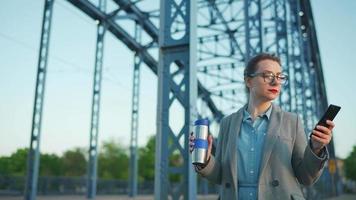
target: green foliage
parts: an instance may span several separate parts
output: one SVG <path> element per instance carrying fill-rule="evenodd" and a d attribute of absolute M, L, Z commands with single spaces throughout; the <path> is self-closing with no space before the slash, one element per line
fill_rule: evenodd
<path fill-rule="evenodd" d="M 344 161 L 345 176 L 349 179 L 352 180 L 356 181 L 356 146 L 354 146 L 352 151 L 349 155 Z"/>
<path fill-rule="evenodd" d="M 28 148 L 22 148 L 20 149 L 19 149 L 8 157 L 2 157 L 1 161 L 2 160 L 4 164 L 0 164 L 1 165 L 3 165 L 3 167 L 0 167 L 0 168 L 4 168 L 4 174 L 9 175 L 19 176 L 23 176 L 26 174 L 27 156 L 28 152 Z"/>
<path fill-rule="evenodd" d="M 10 167 L 11 161 L 9 157 L 0 157 L 0 175 L 10 174 Z"/>
<path fill-rule="evenodd" d="M 155 144 L 156 144 L 155 140 L 155 136 L 154 135 L 149 138 L 149 139 L 145 147 L 140 148 L 139 151 L 139 181 L 152 181 L 154 180 L 155 172 Z M 169 158 L 169 165 L 172 167 L 179 167 L 182 165 L 183 161 L 181 156 L 178 151 L 175 151 Z M 178 174 L 170 174 L 169 177 L 170 181 L 175 182 L 180 182 L 182 177 Z M 174 141 L 170 140 L 169 139 L 169 144 L 172 145 Z"/>
<path fill-rule="evenodd" d="M 62 175 L 67 176 L 73 176 L 71 177 L 79 176 L 83 176 L 86 174 L 87 166 L 87 162 L 85 158 L 85 155 L 84 150 L 83 150 L 79 148 L 76 148 L 72 150 L 67 150 L 63 155 L 61 159 L 62 161 L 63 170 Z"/>
<path fill-rule="evenodd" d="M 41 154 L 39 176 L 67 176 L 72 177 L 85 176 L 87 172 L 88 162 L 86 158 L 86 151 L 79 148 L 76 148 L 65 151 L 61 157 L 54 154 Z M 104 179 L 115 179 L 128 180 L 129 172 L 129 162 L 128 149 L 123 147 L 120 143 L 113 140 L 109 140 L 102 143 L 98 156 L 98 169 L 97 173 L 99 178 Z M 151 136 L 144 147 L 140 147 L 138 150 L 138 174 L 139 182 L 146 181 L 153 181 L 155 174 L 155 136 Z M 28 148 L 17 149 L 16 152 L 7 157 L 6 156 L 0 157 L 0 175 L 25 176 L 26 172 Z M 169 157 L 169 165 L 175 167 L 181 166 L 183 162 L 181 157 L 177 150 Z M 170 174 L 169 179 L 174 182 L 179 182 L 181 178 L 178 174 Z M 172 140 L 170 140 L 170 144 L 172 145 Z"/>
<path fill-rule="evenodd" d="M 138 168 L 139 181 L 152 181 L 154 180 L 154 176 L 155 156 L 155 136 L 151 136 L 147 142 L 146 146 L 144 147 L 139 148 Z"/>
<path fill-rule="evenodd" d="M 175 167 L 180 167 L 183 163 L 182 157 L 178 151 L 176 151 L 170 156 L 169 160 L 170 166 Z M 181 176 L 180 174 L 170 174 L 169 177 L 170 182 L 180 182 L 182 177 Z"/>
<path fill-rule="evenodd" d="M 62 173 L 63 168 L 62 166 L 62 162 L 60 157 L 54 154 L 41 154 L 40 159 L 40 164 L 39 175 L 42 176 L 60 176 Z"/>
<path fill-rule="evenodd" d="M 128 179 L 129 158 L 125 149 L 118 143 L 112 140 L 110 141 L 103 142 L 98 158 L 98 174 L 99 178 L 106 179 Z"/>
<path fill-rule="evenodd" d="M 84 153 L 78 149 L 66 151 L 62 157 L 60 157 L 54 154 L 47 154 L 45 153 L 40 155 L 39 176 L 80 176 L 85 175 L 86 171 L 86 163 Z M 0 175 L 20 176 L 24 176 L 26 175 L 28 148 L 20 148 L 15 152 L 8 157 L 6 156 L 0 157 Z"/>

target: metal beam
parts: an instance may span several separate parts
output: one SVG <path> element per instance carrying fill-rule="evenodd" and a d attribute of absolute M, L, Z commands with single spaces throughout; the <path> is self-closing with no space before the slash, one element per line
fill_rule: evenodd
<path fill-rule="evenodd" d="M 113 0 L 116 4 L 120 6 L 120 8 L 124 10 L 125 12 L 129 14 L 133 14 L 136 18 L 137 21 L 141 23 L 139 24 L 143 26 L 142 27 L 153 40 L 153 41 L 157 43 L 158 41 L 158 35 L 159 31 L 157 27 L 149 20 L 149 15 L 148 17 L 147 13 L 142 12 L 136 5 L 129 0 Z"/>
<path fill-rule="evenodd" d="M 242 99 L 240 87 L 245 85 L 233 76 L 225 76 L 218 63 L 225 62 L 236 62 L 236 70 L 233 65 L 224 67 L 224 70 L 235 70 L 237 74 L 249 57 L 263 51 L 273 51 L 281 57 L 283 70 L 288 71 L 290 79 L 288 88 L 284 88 L 280 103 L 283 108 L 303 115 L 304 124 L 310 129 L 316 119 L 323 111 L 327 105 L 326 93 L 323 78 L 320 58 L 309 0 L 296 1 L 292 0 L 223 0 L 219 1 L 205 0 L 198 0 L 199 9 L 208 9 L 204 14 L 208 15 L 205 24 L 196 27 L 208 30 L 199 37 L 199 47 L 198 52 L 201 56 L 201 62 L 197 65 L 218 64 L 207 68 L 203 70 L 199 67 L 202 76 L 209 76 L 211 82 L 207 83 L 198 81 L 198 94 L 207 104 L 216 119 L 221 119 L 224 105 L 216 106 L 220 100 L 229 105 Z M 152 22 L 149 14 L 139 9 L 137 5 L 128 0 L 113 0 L 119 7 L 116 11 L 125 11 L 129 19 L 140 22 L 142 28 L 149 36 L 152 42 L 144 46 L 115 22 L 115 12 L 108 14 L 102 12 L 86 0 L 67 0 L 84 12 L 93 19 L 106 22 L 111 33 L 120 40 L 130 49 L 140 55 L 142 60 L 155 74 L 168 73 L 170 77 L 164 79 L 169 84 L 161 86 L 162 92 L 173 94 L 166 102 L 160 102 L 164 109 L 171 106 L 176 100 L 182 105 L 186 105 L 187 99 L 183 90 L 185 82 L 177 82 L 172 78 L 185 73 L 186 62 L 172 60 L 177 69 L 172 72 L 164 72 L 157 69 L 158 63 L 148 51 L 148 47 L 157 43 L 161 35 L 158 28 Z M 161 136 L 161 143 L 167 140 L 163 137 L 182 138 L 188 129 L 181 130 L 176 136 L 170 128 L 162 128 L 161 131 L 169 134 Z M 176 150 L 184 154 L 185 148 L 174 139 L 173 145 L 168 148 L 167 152 L 162 152 L 163 156 Z M 171 46 L 160 45 L 161 53 L 169 55 L 179 55 L 169 51 Z M 170 166 L 167 170 L 173 173 L 183 173 L 184 169 Z M 180 26 L 186 24 L 185 20 L 176 22 Z M 168 5 L 172 1 L 164 1 L 161 5 Z M 179 27 L 177 32 L 181 33 L 186 29 Z M 182 15 L 178 9 L 173 16 Z M 162 124 L 166 123 L 168 119 L 162 119 Z M 228 10 L 229 6 L 237 8 L 232 10 Z M 323 100 L 321 104 L 316 103 L 319 99 Z M 231 85 L 221 85 L 231 81 Z M 161 160 L 164 165 L 169 160 Z M 184 45 L 181 45 L 178 51 L 181 51 Z M 216 79 L 216 84 L 209 84 Z M 236 84 L 236 88 L 228 87 L 233 85 Z M 210 85 L 217 88 L 206 88 Z M 164 172 L 161 176 L 168 176 Z M 182 3 L 186 1 L 173 1 Z"/>
<path fill-rule="evenodd" d="M 299 17 L 300 12 L 300 8 L 299 1 L 289 0 L 290 7 L 291 11 L 291 33 L 290 31 L 291 36 L 290 67 L 290 71 L 294 76 L 292 77 L 294 104 L 294 110 L 292 106 L 292 111 L 301 115 L 305 125 L 307 122 L 307 118 L 304 112 L 305 110 L 305 102 L 306 102 L 304 93 L 306 85 L 304 81 L 305 72 L 303 71 L 307 70 L 305 61 L 304 57 L 302 36 L 301 29 L 301 23 Z"/>
<path fill-rule="evenodd" d="M 36 86 L 34 104 L 32 122 L 31 136 L 30 141 L 30 146 L 28 154 L 27 173 L 24 200 L 34 200 L 36 199 L 39 168 L 40 152 L 40 143 L 41 131 L 42 117 L 43 107 L 45 88 L 47 70 L 50 36 L 53 8 L 54 0 L 45 0 L 43 16 L 40 46 L 37 71 Z"/>
<path fill-rule="evenodd" d="M 262 36 L 262 15 L 261 0 L 244 0 L 244 4 L 245 26 L 245 43 L 246 47 L 245 56 L 245 62 L 247 62 L 249 58 L 250 58 L 255 55 L 264 51 Z"/>
<path fill-rule="evenodd" d="M 276 52 L 278 56 L 281 60 L 282 70 L 290 76 L 289 69 L 289 48 L 288 50 L 289 44 L 288 38 L 287 23 L 288 25 L 287 18 L 287 4 L 286 0 L 273 0 L 274 12 L 275 30 L 275 39 L 274 43 L 276 48 Z M 292 102 L 291 101 L 292 97 L 291 90 L 291 84 L 290 84 L 283 88 L 283 92 L 281 94 L 279 98 L 280 105 L 283 109 L 287 111 L 291 111 Z"/>
<path fill-rule="evenodd" d="M 134 14 L 142 26 L 143 30 L 145 30 L 152 38 L 154 42 L 157 42 L 159 33 L 159 29 L 151 22 L 147 15 L 143 12 L 134 4 L 128 0 L 112 0 L 119 5 L 121 9 L 122 9 L 129 14 Z M 199 96 L 204 96 L 204 100 L 207 104 L 213 114 L 215 119 L 219 121 L 223 118 L 223 113 L 218 109 L 213 101 L 210 96 L 210 94 L 206 88 L 198 81 L 198 92 Z M 180 67 L 179 63 L 177 63 Z"/>
<path fill-rule="evenodd" d="M 76 7 L 81 10 L 94 20 L 105 21 L 108 27 L 108 30 L 116 37 L 120 40 L 131 50 L 135 52 L 140 52 L 143 62 L 157 75 L 157 69 L 158 63 L 149 53 L 146 48 L 141 45 L 120 26 L 116 23 L 114 19 L 106 17 L 106 14 L 98 9 L 92 3 L 87 0 L 66 0 L 70 3 Z M 219 120 L 223 118 L 223 113 L 219 110 L 212 99 L 211 99 L 209 91 L 198 81 L 198 94 L 204 97 L 203 101 L 204 100 L 213 114 L 215 119 Z M 158 31 L 157 33 L 157 39 L 158 37 Z"/>
<path fill-rule="evenodd" d="M 138 172 L 138 137 L 139 115 L 139 99 L 140 77 L 140 68 L 142 61 L 140 55 L 136 53 L 134 56 L 134 65 L 133 78 L 132 101 L 131 126 L 130 149 L 130 157 L 129 180 L 129 196 L 134 198 L 137 194 L 137 188 L 138 180 L 137 182 Z M 141 27 L 137 24 L 135 24 L 135 37 L 137 41 L 141 41 Z"/>
<path fill-rule="evenodd" d="M 97 36 L 96 47 L 95 62 L 93 84 L 93 92 L 91 114 L 90 133 L 89 150 L 89 154 L 87 186 L 87 199 L 95 199 L 96 193 L 97 172 L 98 146 L 99 124 L 100 105 L 101 93 L 102 71 L 103 62 L 104 46 L 104 38 L 106 30 L 106 25 L 104 21 L 100 21 L 97 28 Z M 106 4 L 106 0 L 99 0 L 99 9 L 105 12 Z"/>
<path fill-rule="evenodd" d="M 192 200 L 196 198 L 196 174 L 193 169 L 189 149 L 189 134 L 192 130 L 193 121 L 197 118 L 196 102 L 197 94 L 196 61 L 196 1 L 183 0 L 179 3 L 173 0 L 161 0 L 159 46 L 159 54 L 158 93 L 157 118 L 156 154 L 155 161 L 155 199 L 170 199 L 177 200 L 182 198 Z M 179 133 L 174 133 L 171 127 L 170 112 L 178 112 L 171 110 L 172 100 L 181 98 L 180 105 L 183 109 L 184 114 L 183 119 L 184 123 Z M 185 23 L 185 32 L 181 37 L 177 37 L 171 32 L 171 28 L 179 18 Z M 175 70 L 177 61 L 182 66 L 182 79 L 175 79 Z M 180 158 L 175 160 L 180 163 L 173 164 L 170 159 L 175 151 Z M 177 91 L 170 93 L 169 87 L 173 82 L 178 86 Z M 170 180 L 170 176 L 175 174 L 179 175 L 179 181 L 173 182 Z M 180 116 L 176 115 L 175 120 Z"/>
<path fill-rule="evenodd" d="M 246 61 L 246 58 L 243 52 L 243 51 L 238 43 L 234 34 L 235 34 L 236 30 L 233 30 L 229 27 L 228 22 L 224 17 L 222 13 L 219 9 L 217 3 L 218 3 L 217 1 L 207 0 L 205 1 L 208 3 L 209 7 L 210 8 L 214 10 L 217 18 L 220 19 L 221 22 L 225 29 L 224 31 L 228 36 L 230 40 L 232 53 L 233 55 L 236 51 L 236 50 L 240 53 L 241 57 L 245 59 Z M 225 2 L 231 4 L 234 1 L 228 1 L 230 2 Z"/>
<path fill-rule="evenodd" d="M 307 105 L 308 117 L 314 119 L 314 124 L 321 116 L 328 106 L 328 101 L 326 93 L 326 89 L 324 79 L 320 54 L 314 21 L 312 11 L 311 4 L 309 0 L 302 0 L 300 4 L 300 11 L 304 14 L 300 15 L 301 21 L 303 28 L 302 32 L 304 37 L 304 51 L 307 55 L 307 59 L 310 70 L 310 75 L 311 79 L 310 90 L 311 91 L 308 95 L 308 97 L 313 104 L 311 105 Z M 329 163 L 332 162 L 335 166 L 336 170 L 334 172 L 328 170 L 323 173 L 328 174 L 331 178 L 329 186 L 327 193 L 331 196 L 339 195 L 343 191 L 339 191 L 342 180 L 341 180 L 336 160 L 334 141 L 333 138 L 328 147 L 330 158 Z M 318 99 L 318 103 L 316 102 Z"/>

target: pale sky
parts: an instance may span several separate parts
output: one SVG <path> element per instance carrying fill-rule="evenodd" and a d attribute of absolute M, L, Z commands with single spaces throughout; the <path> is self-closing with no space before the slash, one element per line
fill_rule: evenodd
<path fill-rule="evenodd" d="M 54 7 L 52 26 L 44 110 L 42 127 L 41 152 L 60 153 L 74 147 L 88 147 L 89 138 L 92 86 L 96 33 L 96 25 L 93 21 L 64 1 L 57 0 Z M 0 17 L 1 21 L 0 38 L 0 89 L 1 93 L 0 104 L 0 155 L 8 155 L 18 148 L 29 146 L 39 43 L 42 19 L 43 1 L 24 0 L 0 1 Z M 340 105 L 342 109 L 335 120 L 336 126 L 334 133 L 335 146 L 337 156 L 345 158 L 356 143 L 356 122 L 354 115 L 356 110 L 353 104 L 356 100 L 355 85 L 356 68 L 353 60 L 356 52 L 356 1 L 350 0 L 312 0 L 313 9 L 319 42 L 329 103 Z M 104 64 L 100 121 L 100 131 L 99 140 L 118 139 L 123 145 L 128 146 L 130 133 L 131 105 L 131 97 L 133 62 L 133 54 L 119 41 L 107 34 L 105 40 L 105 51 Z M 139 145 L 144 144 L 147 138 L 156 132 L 156 119 L 157 77 L 144 65 L 141 72 L 141 94 L 139 128 Z"/>

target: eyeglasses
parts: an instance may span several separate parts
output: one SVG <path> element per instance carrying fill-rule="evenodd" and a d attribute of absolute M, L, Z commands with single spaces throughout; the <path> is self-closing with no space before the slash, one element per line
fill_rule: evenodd
<path fill-rule="evenodd" d="M 288 80 L 288 75 L 284 74 L 277 74 L 277 75 L 271 72 L 259 72 L 261 73 L 257 73 L 249 74 L 248 77 L 254 77 L 259 76 L 263 77 L 265 82 L 269 84 L 274 83 L 276 79 L 282 85 L 286 85 Z"/>

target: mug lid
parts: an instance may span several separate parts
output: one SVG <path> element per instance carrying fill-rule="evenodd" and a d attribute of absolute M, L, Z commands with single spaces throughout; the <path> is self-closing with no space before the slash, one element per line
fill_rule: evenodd
<path fill-rule="evenodd" d="M 209 121 L 206 117 L 205 119 L 199 119 L 195 121 L 194 125 L 205 125 L 209 126 Z"/>

